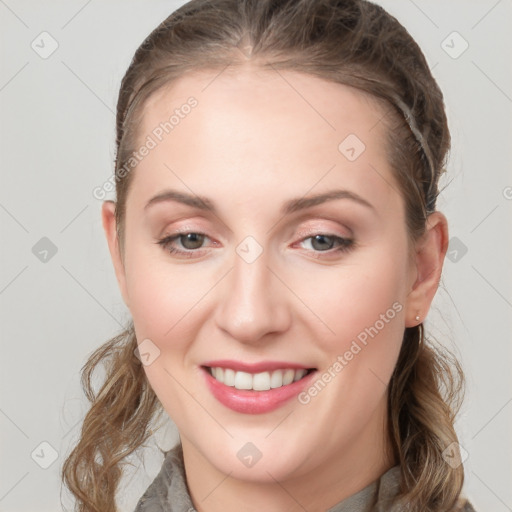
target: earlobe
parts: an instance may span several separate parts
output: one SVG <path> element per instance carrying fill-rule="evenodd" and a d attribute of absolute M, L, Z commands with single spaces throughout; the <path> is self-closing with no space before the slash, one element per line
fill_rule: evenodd
<path fill-rule="evenodd" d="M 441 212 L 434 212 L 428 217 L 426 232 L 418 242 L 415 251 L 415 260 L 416 278 L 407 298 L 406 319 L 406 327 L 412 327 L 418 325 L 426 317 L 432 301 L 438 288 L 441 277 L 444 260 L 448 247 L 448 227 L 446 218 Z"/>
<path fill-rule="evenodd" d="M 118 284 L 125 304 L 129 307 L 127 290 L 126 289 L 126 280 L 125 269 L 118 238 L 117 231 L 117 226 L 115 214 L 116 204 L 112 201 L 103 201 L 101 214 L 102 218 L 102 224 L 107 241 Z"/>

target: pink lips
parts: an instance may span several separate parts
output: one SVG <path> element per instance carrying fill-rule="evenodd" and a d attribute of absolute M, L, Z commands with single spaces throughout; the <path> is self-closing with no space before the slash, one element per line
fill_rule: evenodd
<path fill-rule="evenodd" d="M 271 371 L 281 369 L 308 369 L 309 367 L 295 363 L 279 361 L 264 361 L 257 363 L 246 363 L 230 360 L 216 360 L 204 362 L 202 366 L 228 368 L 238 371 L 243 371 L 249 373 L 256 373 L 266 371 Z"/>
<path fill-rule="evenodd" d="M 299 380 L 278 388 L 263 391 L 241 390 L 226 385 L 216 380 L 205 367 L 214 368 L 229 368 L 235 371 L 241 371 L 254 374 L 261 372 L 283 369 L 309 369 L 306 366 L 294 363 L 273 361 L 250 364 L 227 360 L 217 360 L 203 363 L 203 368 L 207 386 L 215 398 L 223 405 L 236 412 L 247 414 L 260 414 L 273 411 L 301 392 L 309 383 L 316 372 L 311 372 Z"/>

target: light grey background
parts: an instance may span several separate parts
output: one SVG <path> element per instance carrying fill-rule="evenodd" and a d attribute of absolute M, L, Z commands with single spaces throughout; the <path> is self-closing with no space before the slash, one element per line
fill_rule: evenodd
<path fill-rule="evenodd" d="M 0 271 L 1 337 L 0 414 L 0 512 L 53 511 L 61 509 L 59 468 L 79 433 L 79 423 L 87 407 L 79 386 L 79 371 L 89 353 L 120 330 L 129 318 L 118 291 L 100 221 L 100 203 L 91 192 L 112 174 L 114 151 L 114 110 L 121 78 L 138 44 L 182 1 L 144 0 L 0 0 L 0 110 L 1 185 L 0 189 L 1 261 Z M 465 463 L 467 475 L 466 491 L 480 512 L 512 511 L 512 379 L 510 370 L 512 321 L 511 230 L 512 198 L 512 69 L 510 63 L 512 16 L 512 0 L 386 0 L 381 2 L 407 27 L 423 49 L 446 98 L 453 139 L 453 151 L 438 208 L 448 216 L 452 238 L 442 284 L 426 322 L 427 331 L 459 352 L 468 376 L 468 393 L 458 424 L 461 443 L 469 455 Z M 146 470 L 135 471 L 123 483 L 122 509 L 129 512 L 162 463 L 153 444 L 146 455 Z M 173 443 L 172 427 L 167 427 L 158 435 L 164 449 Z M 54 255 L 42 238 L 47 237 L 58 251 Z M 70 509 L 70 498 L 63 492 L 62 503 Z M 52 55 L 46 56 L 55 42 L 59 45 Z"/>

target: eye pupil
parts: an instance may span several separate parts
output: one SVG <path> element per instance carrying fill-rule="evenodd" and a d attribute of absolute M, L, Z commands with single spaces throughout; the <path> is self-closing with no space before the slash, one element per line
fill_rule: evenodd
<path fill-rule="evenodd" d="M 203 245 L 204 239 L 204 235 L 196 233 L 189 233 L 180 236 L 182 245 L 187 249 L 195 249 L 199 248 Z"/>
<path fill-rule="evenodd" d="M 313 247 L 317 250 L 328 250 L 332 248 L 334 244 L 334 242 L 333 238 L 328 236 L 322 235 L 318 235 L 314 236 L 311 243 Z"/>

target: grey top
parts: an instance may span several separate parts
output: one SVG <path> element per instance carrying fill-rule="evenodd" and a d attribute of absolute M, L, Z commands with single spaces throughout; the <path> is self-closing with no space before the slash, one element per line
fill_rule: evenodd
<path fill-rule="evenodd" d="M 165 454 L 165 460 L 159 473 L 140 499 L 134 512 L 195 512 L 186 482 L 181 443 Z M 389 505 L 399 491 L 400 469 L 398 465 L 387 471 L 377 480 L 360 491 L 331 508 L 326 512 L 399 512 L 399 507 Z M 459 512 L 475 512 L 473 507 L 468 503 Z"/>

